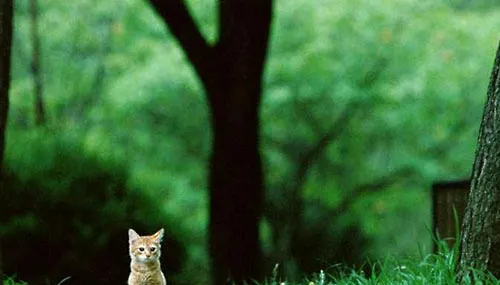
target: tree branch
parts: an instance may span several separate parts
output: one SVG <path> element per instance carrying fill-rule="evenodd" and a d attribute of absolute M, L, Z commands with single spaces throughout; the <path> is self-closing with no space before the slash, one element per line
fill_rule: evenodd
<path fill-rule="evenodd" d="M 336 215 L 341 215 L 347 211 L 362 195 L 375 192 L 386 188 L 391 185 L 395 184 L 398 178 L 410 176 L 410 175 L 414 174 L 414 170 L 410 167 L 403 167 L 398 169 L 374 180 L 364 184 L 359 185 L 348 193 L 339 206 L 335 210 Z"/>
<path fill-rule="evenodd" d="M 35 122 L 37 126 L 44 125 L 46 120 L 45 115 L 45 110 L 43 98 L 43 80 L 41 62 L 40 58 L 41 56 L 41 50 L 40 37 L 38 29 L 38 13 L 39 15 L 38 5 L 36 0 L 30 0 L 30 4 L 29 11 L 30 9 L 31 31 L 32 47 L 31 70 L 32 75 L 33 79 L 34 89 L 34 106 Z"/>
<path fill-rule="evenodd" d="M 206 80 L 206 77 L 210 74 L 209 69 L 212 50 L 196 25 L 183 0 L 149 0 L 152 6 L 168 26 L 173 35 L 175 36 L 184 50 L 188 58 L 195 68 L 196 71 L 202 80 Z"/>

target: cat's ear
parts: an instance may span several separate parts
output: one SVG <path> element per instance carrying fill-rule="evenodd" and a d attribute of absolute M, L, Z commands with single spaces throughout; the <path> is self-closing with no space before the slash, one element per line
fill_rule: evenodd
<path fill-rule="evenodd" d="M 128 232 L 129 239 L 129 243 L 131 243 L 136 240 L 136 239 L 140 237 L 133 229 L 129 229 Z"/>
<path fill-rule="evenodd" d="M 153 235 L 153 239 L 154 238 L 159 242 L 161 242 L 163 238 L 164 234 L 164 230 L 163 228 L 161 229 Z"/>

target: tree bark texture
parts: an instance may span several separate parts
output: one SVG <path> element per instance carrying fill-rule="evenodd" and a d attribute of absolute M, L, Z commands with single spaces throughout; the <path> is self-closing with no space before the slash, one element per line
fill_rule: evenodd
<path fill-rule="evenodd" d="M 179 0 L 164 1 L 158 0 L 149 0 L 168 25 L 171 32 L 175 35 L 195 69 L 204 87 L 210 108 L 213 138 L 209 177 L 210 205 L 209 237 L 210 255 L 212 260 L 213 284 L 241 283 L 262 277 L 262 253 L 259 240 L 259 223 L 262 213 L 264 191 L 259 139 L 259 113 L 264 65 L 267 52 L 272 10 L 272 0 L 219 0 L 219 38 L 215 46 L 208 45 L 196 26 L 183 1 Z"/>
<path fill-rule="evenodd" d="M 40 41 L 40 37 L 38 29 L 38 18 L 39 10 L 37 4 L 37 0 L 30 0 L 29 6 L 31 22 L 32 55 L 31 62 L 31 70 L 33 79 L 34 87 L 34 103 L 35 125 L 43 125 L 45 122 L 45 113 L 43 99 L 43 80 L 42 76 L 40 54 L 41 54 Z"/>
<path fill-rule="evenodd" d="M 13 0 L 0 0 L 0 191 L 3 191 L 3 163 L 5 144 L 5 135 L 9 104 L 9 100 L 8 96 L 10 84 L 11 49 L 12 40 L 13 18 Z M 3 282 L 3 272 L 1 248 L 1 238 L 0 240 L 0 283 Z"/>
<path fill-rule="evenodd" d="M 462 229 L 459 262 L 460 268 L 459 279 L 468 274 L 468 269 L 471 267 L 490 270 L 496 277 L 500 277 L 500 72 L 500 46 L 499 46 L 493 68 L 487 93 L 487 99 L 480 128 L 469 196 Z"/>

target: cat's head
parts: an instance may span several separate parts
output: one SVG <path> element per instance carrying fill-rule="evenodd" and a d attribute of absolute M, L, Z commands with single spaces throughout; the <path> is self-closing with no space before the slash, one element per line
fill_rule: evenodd
<path fill-rule="evenodd" d="M 129 253 L 132 260 L 143 263 L 146 263 L 158 260 L 161 254 L 161 243 L 165 230 L 161 229 L 153 235 L 147 236 L 139 236 L 133 229 L 129 229 L 128 233 L 129 239 Z"/>

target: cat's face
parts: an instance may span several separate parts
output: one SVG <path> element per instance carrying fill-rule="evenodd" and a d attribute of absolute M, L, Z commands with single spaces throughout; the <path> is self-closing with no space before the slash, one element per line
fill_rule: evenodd
<path fill-rule="evenodd" d="M 129 237 L 129 252 L 130 256 L 133 260 L 137 262 L 146 263 L 158 260 L 161 254 L 161 241 L 165 230 L 161 229 L 151 236 L 139 236 L 133 229 L 129 229 L 128 233 Z"/>

